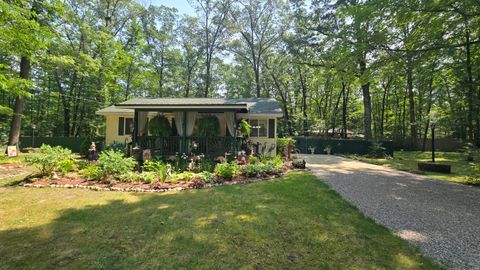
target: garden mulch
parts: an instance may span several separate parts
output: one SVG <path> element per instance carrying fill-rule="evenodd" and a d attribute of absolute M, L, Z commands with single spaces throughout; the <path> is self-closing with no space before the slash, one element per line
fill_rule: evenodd
<path fill-rule="evenodd" d="M 206 183 L 195 180 L 189 181 L 180 181 L 175 183 L 167 182 L 155 182 L 150 184 L 144 183 L 126 183 L 102 181 L 90 181 L 78 175 L 59 177 L 55 179 L 45 178 L 28 178 L 18 185 L 25 187 L 44 188 L 50 187 L 55 188 L 79 188 L 102 191 L 113 191 L 136 192 L 156 192 L 177 191 L 191 189 L 209 188 L 222 185 L 244 184 L 268 180 L 280 177 L 289 170 L 285 170 L 272 175 L 263 175 L 255 177 L 246 177 L 242 175 L 234 177 L 233 179 L 224 179 L 217 177 L 214 183 Z"/>

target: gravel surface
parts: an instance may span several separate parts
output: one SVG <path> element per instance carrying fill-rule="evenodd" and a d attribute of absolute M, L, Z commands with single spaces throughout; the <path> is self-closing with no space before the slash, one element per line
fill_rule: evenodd
<path fill-rule="evenodd" d="M 426 177 L 396 170 L 386 167 L 369 164 L 335 156 L 317 155 L 301 155 L 307 162 L 307 166 L 312 172 L 338 192 L 341 196 L 354 205 L 367 216 L 390 229 L 399 236 L 409 241 L 420 248 L 422 252 L 448 268 L 457 269 L 480 269 L 480 188 L 430 179 Z"/>

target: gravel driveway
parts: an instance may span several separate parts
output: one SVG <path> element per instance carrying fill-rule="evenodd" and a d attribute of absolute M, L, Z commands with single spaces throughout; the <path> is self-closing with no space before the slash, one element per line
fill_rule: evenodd
<path fill-rule="evenodd" d="M 428 256 L 433 258 L 448 268 L 459 269 L 480 269 L 480 188 L 429 179 L 427 177 L 399 171 L 385 167 L 365 163 L 335 156 L 317 155 L 301 155 L 307 162 L 307 167 L 316 175 L 347 200 L 361 210 L 364 214 L 390 229 L 398 235 L 416 245 Z"/>

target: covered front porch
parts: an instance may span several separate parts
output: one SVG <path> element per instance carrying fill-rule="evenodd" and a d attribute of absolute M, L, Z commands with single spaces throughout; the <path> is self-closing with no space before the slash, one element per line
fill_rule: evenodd
<path fill-rule="evenodd" d="M 237 112 L 245 112 L 245 108 L 218 108 L 214 105 L 213 108 L 190 108 L 186 109 L 178 108 L 134 108 L 134 112 L 132 142 L 133 147 L 143 150 L 150 150 L 153 156 L 165 156 L 188 154 L 202 154 L 208 157 L 223 156 L 230 154 L 233 155 L 245 145 L 245 139 L 237 134 Z"/>

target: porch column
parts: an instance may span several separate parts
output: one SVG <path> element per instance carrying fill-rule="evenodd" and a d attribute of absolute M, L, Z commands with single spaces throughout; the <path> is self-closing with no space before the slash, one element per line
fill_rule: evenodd
<path fill-rule="evenodd" d="M 186 132 L 187 124 L 187 111 L 184 111 L 183 114 L 183 131 L 182 138 L 183 144 L 182 142 L 181 152 L 184 153 L 186 152 L 187 148 Z"/>
<path fill-rule="evenodd" d="M 139 113 L 137 109 L 134 109 L 134 127 L 133 134 L 132 147 L 135 147 L 137 143 L 138 129 L 139 125 L 138 124 L 139 117 Z"/>
<path fill-rule="evenodd" d="M 234 156 L 236 156 L 238 152 L 237 139 L 237 112 L 234 112 L 234 128 L 235 130 L 233 134 L 234 151 Z"/>

